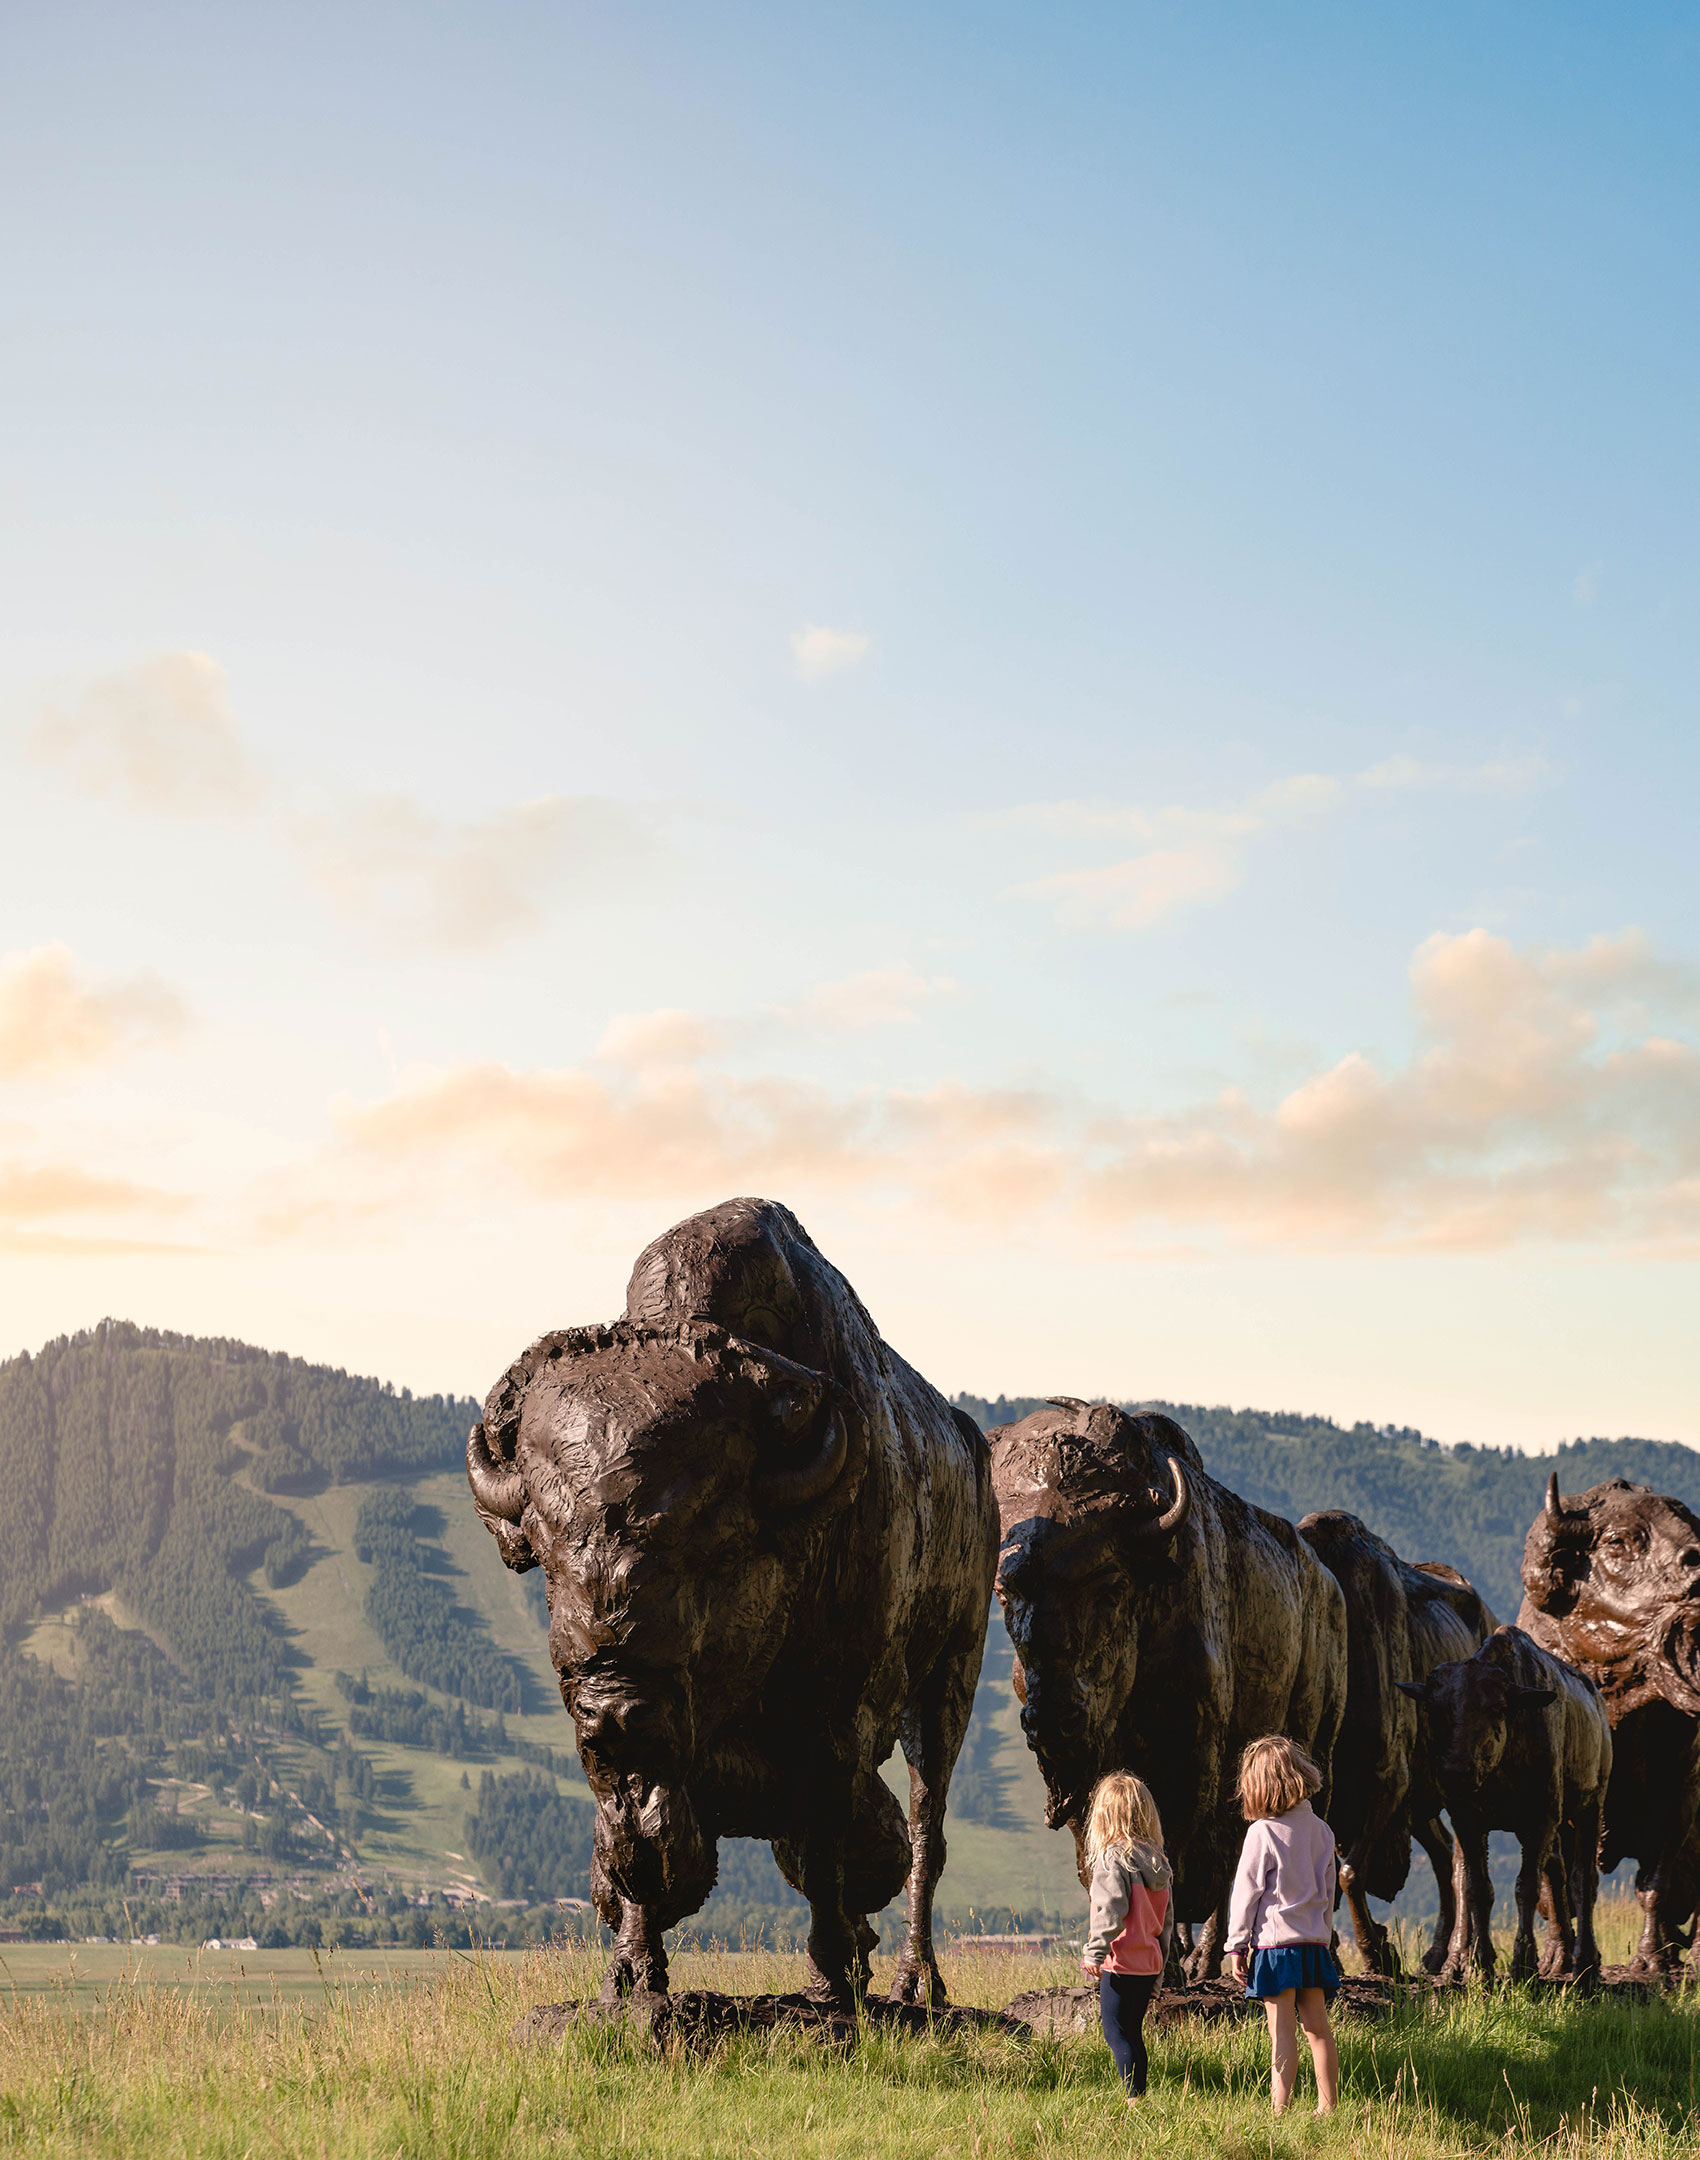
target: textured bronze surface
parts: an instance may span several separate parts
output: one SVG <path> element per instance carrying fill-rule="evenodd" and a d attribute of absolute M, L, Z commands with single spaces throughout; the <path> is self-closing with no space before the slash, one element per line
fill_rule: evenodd
<path fill-rule="evenodd" d="M 1526 1542 L 1522 1573 L 1525 1595 L 1518 1622 L 1537 1642 L 1584 1673 L 1599 1689 L 1614 1730 L 1614 1769 L 1606 1801 L 1602 1865 L 1609 1869 L 1628 1857 L 1637 1860 L 1637 1893 L 1645 1917 L 1635 1965 L 1646 1972 L 1668 1974 L 1676 1965 L 1700 1900 L 1700 1520 L 1681 1502 L 1617 1478 L 1562 1499 L 1555 1474 Z"/>
<path fill-rule="evenodd" d="M 728 1834 L 769 1839 L 782 1873 L 810 1902 L 811 1993 L 843 2008 L 865 1991 L 873 1933 L 865 1921 L 909 1882 L 909 1926 L 893 1999 L 944 2001 L 930 1930 L 948 1783 L 972 1708 L 996 1563 L 996 1515 L 984 1437 L 885 1343 L 851 1289 L 785 1208 L 754 1199 L 731 1201 L 676 1226 L 638 1257 L 622 1322 L 543 1336 L 498 1381 L 468 1442 L 468 1472 L 478 1510 L 511 1568 L 544 1567 L 552 1653 L 596 1808 L 593 1902 L 617 1936 L 603 1994 L 665 1992 L 664 1929 L 699 1909 L 715 1883 L 717 1839 Z M 900 1739 L 910 1771 L 909 1822 L 878 1771 Z"/>
<path fill-rule="evenodd" d="M 1169 1418 L 1064 1399 L 990 1435 L 1003 1538 L 997 1590 L 1014 1648 L 1024 1731 L 1047 1781 L 1049 1822 L 1071 1826 L 1079 1848 L 1092 1785 L 1106 1770 L 1129 1769 L 1149 1781 L 1162 1814 L 1180 1922 L 1205 1924 L 1188 1962 L 1193 1978 L 1215 1977 L 1220 1968 L 1227 1896 L 1245 1829 L 1235 1794 L 1238 1754 L 1250 1739 L 1282 1731 L 1312 1750 L 1327 1775 L 1347 1694 L 1347 1625 L 1341 1589 L 1289 1523 L 1254 1507 L 1206 1475 L 1192 1439 Z"/>
<path fill-rule="evenodd" d="M 1495 1962 L 1490 1930 L 1494 1888 L 1488 1870 L 1487 1832 L 1497 1828 L 1515 1833 L 1523 1854 L 1516 1886 L 1518 1925 L 1511 1966 L 1513 1979 L 1529 1978 L 1537 1969 L 1533 1921 L 1545 1885 L 1552 1923 L 1542 1975 L 1596 1981 L 1601 1967 L 1593 1928 L 1602 1811 L 1613 1760 L 1612 1735 L 1604 1704 L 1593 1683 L 1516 1627 L 1501 1627 L 1468 1659 L 1438 1664 L 1423 1681 L 1398 1683 L 1419 1710 L 1420 1743 L 1456 1833 L 1461 1880 L 1458 1920 L 1445 1970 L 1454 1977 L 1469 1960 L 1489 1978 Z"/>
<path fill-rule="evenodd" d="M 1439 1914 L 1424 1968 L 1436 1974 L 1446 1962 L 1455 1924 L 1452 1838 L 1441 1820 L 1441 1800 L 1417 1747 L 1417 1710 L 1400 1683 L 1419 1682 L 1440 1662 L 1470 1657 L 1498 1623 L 1467 1579 L 1440 1563 L 1409 1564 L 1353 1514 L 1328 1510 L 1303 1517 L 1298 1531 L 1341 1585 L 1347 1614 L 1348 1680 L 1345 1712 L 1335 1750 L 1329 1819 L 1342 1853 L 1340 1877 L 1358 1948 L 1370 1973 L 1390 1974 L 1397 1964 L 1387 1929 L 1369 1911 L 1368 1896 L 1391 1901 L 1407 1881 L 1413 1835 L 1431 1861 L 1439 1891 Z"/>

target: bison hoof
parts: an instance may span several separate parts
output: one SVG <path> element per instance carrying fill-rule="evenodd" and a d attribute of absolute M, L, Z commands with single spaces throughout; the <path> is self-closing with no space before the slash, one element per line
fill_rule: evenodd
<path fill-rule="evenodd" d="M 1445 1974 L 1447 1963 L 1447 1952 L 1442 1948 L 1432 1948 L 1423 1955 L 1421 1962 L 1424 1970 L 1430 1977 L 1439 1979 Z"/>
<path fill-rule="evenodd" d="M 942 1976 L 935 1962 L 929 1960 L 925 1963 L 905 1959 L 900 1964 L 890 1991 L 890 2001 L 941 2009 L 947 2006 L 948 1996 Z"/>
<path fill-rule="evenodd" d="M 635 1966 L 631 1960 L 623 1956 L 616 1956 L 606 1969 L 600 1985 L 600 2000 L 605 2004 L 614 2004 L 633 1994 L 665 1994 L 669 1991 L 665 1966 L 658 1970 L 647 1962 Z"/>

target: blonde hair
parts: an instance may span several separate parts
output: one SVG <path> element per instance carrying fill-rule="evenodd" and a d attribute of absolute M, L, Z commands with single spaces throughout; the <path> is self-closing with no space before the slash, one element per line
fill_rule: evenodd
<path fill-rule="evenodd" d="M 1283 1815 L 1320 1789 L 1323 1776 L 1310 1755 L 1287 1735 L 1268 1735 L 1251 1742 L 1244 1750 L 1239 1764 L 1238 1789 L 1243 1815 L 1248 1820 Z"/>
<path fill-rule="evenodd" d="M 1112 1849 L 1126 1851 L 1133 1838 L 1161 1849 L 1163 1832 L 1156 1803 L 1148 1786 L 1137 1775 L 1113 1771 L 1100 1779 L 1094 1789 L 1089 1807 L 1084 1851 L 1089 1864 L 1096 1866 Z"/>

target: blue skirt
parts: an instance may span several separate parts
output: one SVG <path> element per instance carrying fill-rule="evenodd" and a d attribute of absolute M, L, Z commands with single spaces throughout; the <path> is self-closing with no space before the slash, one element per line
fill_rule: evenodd
<path fill-rule="evenodd" d="M 1256 1951 L 1246 1990 L 1247 1998 L 1271 1999 L 1290 1989 L 1322 1988 L 1326 2001 L 1331 2003 L 1340 1986 L 1340 1972 L 1328 1947 L 1306 1943 Z"/>

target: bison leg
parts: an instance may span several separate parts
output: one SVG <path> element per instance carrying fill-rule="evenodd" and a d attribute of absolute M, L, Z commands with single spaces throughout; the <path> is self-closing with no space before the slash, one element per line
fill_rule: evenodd
<path fill-rule="evenodd" d="M 1340 1882 L 1351 1919 L 1355 1944 L 1367 1972 L 1388 1978 L 1398 1972 L 1399 1964 L 1388 1929 L 1376 1920 L 1370 1910 L 1366 1893 L 1362 1890 L 1356 1869 L 1346 1862 L 1340 1867 Z"/>
<path fill-rule="evenodd" d="M 1595 1931 L 1595 1908 L 1597 1897 L 1601 1805 L 1596 1801 L 1577 1810 L 1570 1840 L 1568 1886 L 1577 1924 L 1571 1968 L 1579 1985 L 1590 1989 L 1599 1985 L 1601 1962 Z"/>
<path fill-rule="evenodd" d="M 1436 1882 L 1438 1897 L 1437 1917 L 1430 1947 L 1421 1960 L 1424 1968 L 1431 1976 L 1438 1976 L 1445 1966 L 1457 1914 L 1453 1877 L 1454 1864 L 1453 1841 L 1438 1816 L 1419 1816 L 1413 1818 L 1413 1835 L 1429 1860 Z"/>
<path fill-rule="evenodd" d="M 668 1965 L 663 1940 L 663 1931 L 650 1910 L 629 1900 L 621 1899 L 621 1918 L 611 1959 L 601 1982 L 601 2000 L 611 2003 L 632 1992 L 666 1993 L 668 1989 Z"/>
<path fill-rule="evenodd" d="M 1224 1947 L 1227 1929 L 1228 1897 L 1225 1893 L 1222 1901 L 1204 1922 L 1184 1969 L 1189 1982 L 1195 1984 L 1220 1978 L 1224 1956 Z"/>
<path fill-rule="evenodd" d="M 1568 1978 L 1573 1969 L 1576 1937 L 1572 1921 L 1566 1834 L 1561 1830 L 1558 1843 L 1547 1859 L 1538 1910 L 1547 1923 L 1547 1938 L 1540 1957 L 1539 1974 L 1544 1981 Z"/>
<path fill-rule="evenodd" d="M 1462 1878 L 1457 1897 L 1458 1913 L 1444 1977 L 1462 1977 L 1468 1964 L 1473 1963 L 1485 1985 L 1492 1982 L 1495 1957 L 1491 1936 L 1492 1884 L 1489 1871 L 1486 1829 L 1475 1821 L 1455 1818 L 1456 1846 L 1455 1871 Z"/>
<path fill-rule="evenodd" d="M 846 1863 L 845 1896 L 850 1913 L 859 1916 L 883 1910 L 903 1887 L 910 1867 L 910 1846 L 905 1818 L 894 1794 L 877 1771 L 860 1778 Z M 858 1918 L 856 1929 L 858 1950 L 853 1978 L 858 1996 L 867 1995 L 871 1956 L 879 1937 L 864 1919 Z"/>
<path fill-rule="evenodd" d="M 933 1897 L 947 1857 L 944 1824 L 948 1785 L 970 1720 L 984 1645 L 976 1638 L 948 1649 L 928 1677 L 918 1699 L 900 1722 L 899 1731 L 910 1779 L 908 1896 L 906 1941 L 891 1991 L 891 2000 L 914 2003 L 924 1999 L 932 2008 L 944 2007 L 949 1997 L 936 1958 L 932 1933 Z"/>
<path fill-rule="evenodd" d="M 1643 1926 L 1632 1964 L 1633 1971 L 1664 1982 L 1674 1977 L 1684 1943 L 1679 1926 L 1673 1923 L 1670 1910 L 1670 1856 L 1662 1852 L 1651 1866 L 1642 1866 L 1637 1873 L 1636 1896 L 1644 1914 Z M 1695 1929 L 1695 1941 L 1700 1945 L 1700 1928 Z"/>
<path fill-rule="evenodd" d="M 1513 1981 L 1526 1981 L 1534 1976 L 1539 1967 L 1534 1922 L 1549 1855 L 1552 1850 L 1554 1831 L 1552 1826 L 1542 1825 L 1537 1833 L 1520 1840 L 1521 1860 L 1515 1886 L 1517 1925 L 1509 1974 Z"/>

